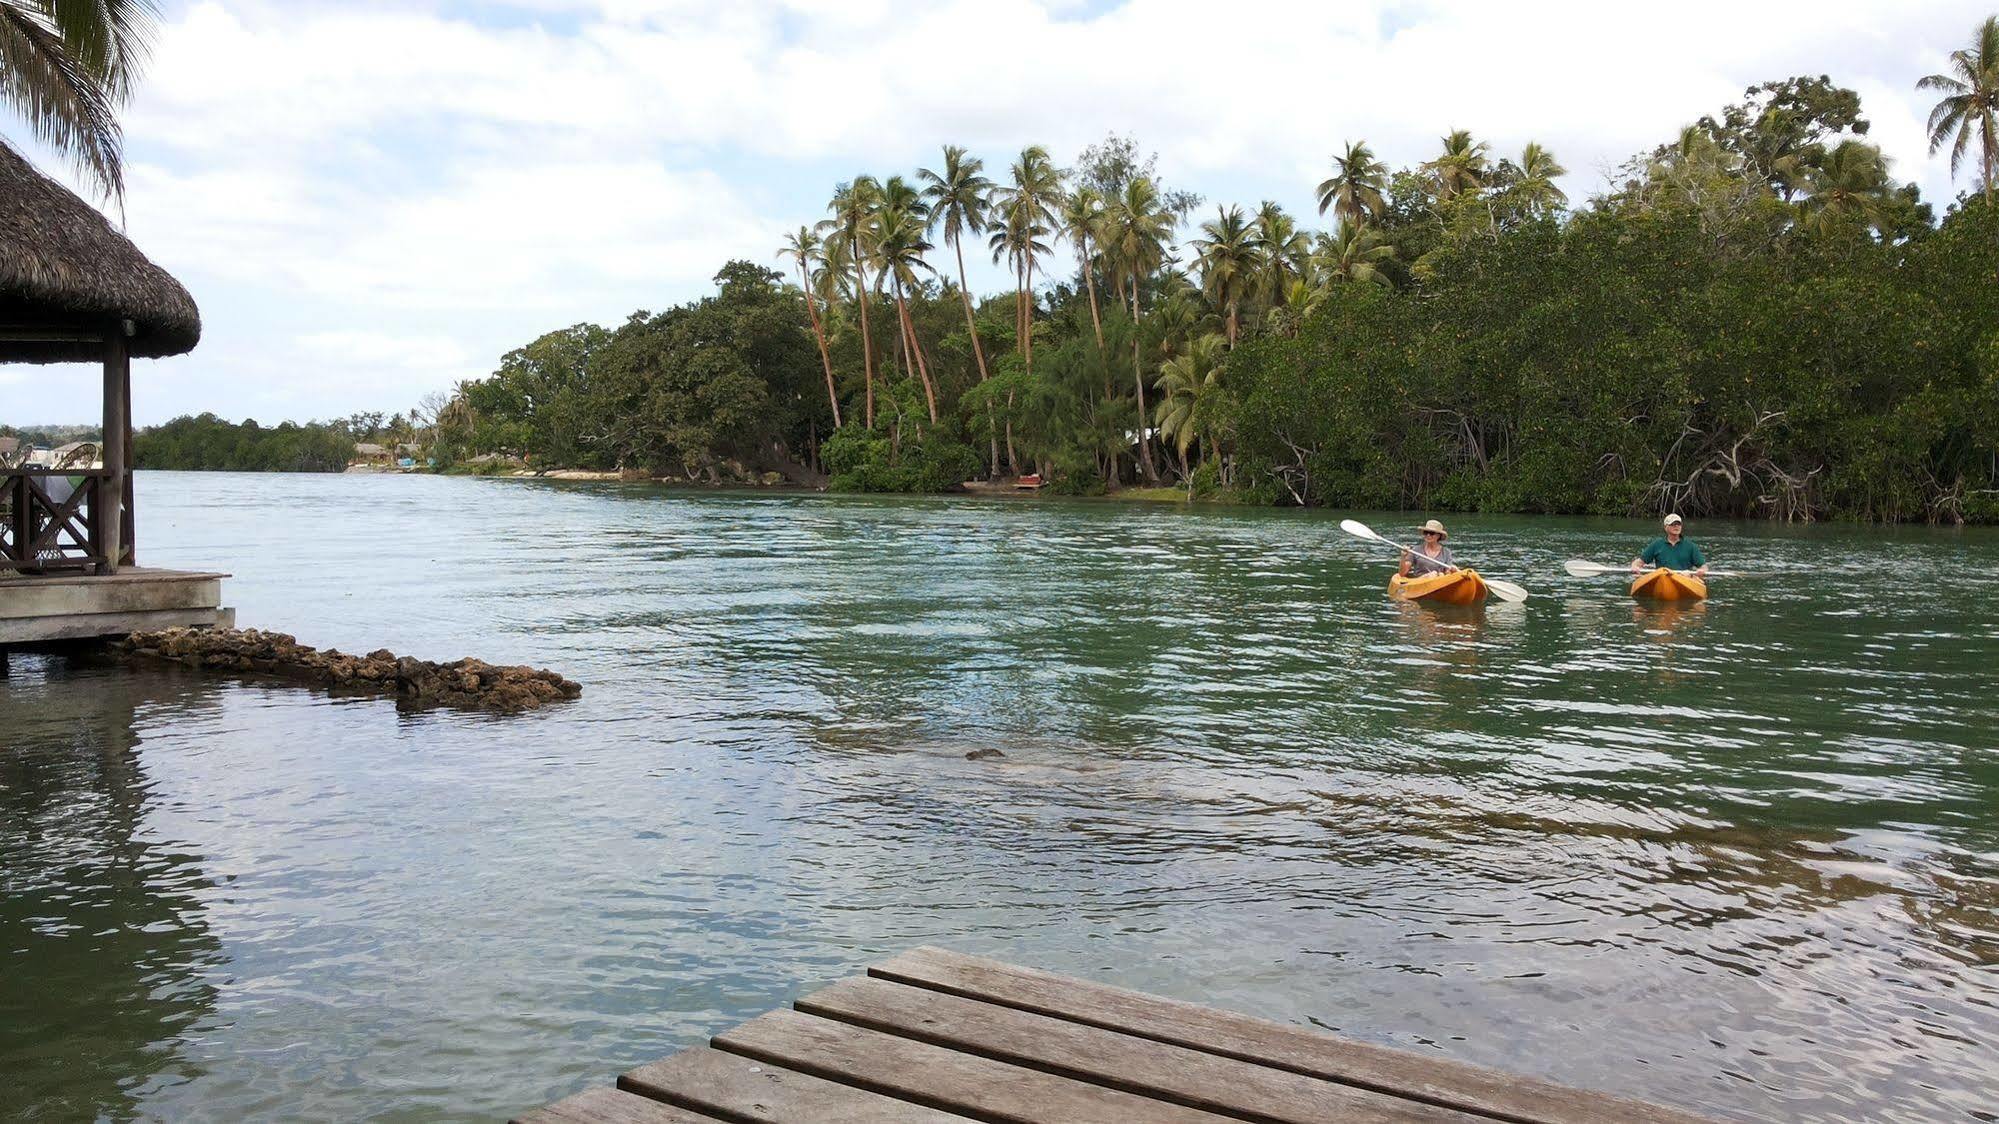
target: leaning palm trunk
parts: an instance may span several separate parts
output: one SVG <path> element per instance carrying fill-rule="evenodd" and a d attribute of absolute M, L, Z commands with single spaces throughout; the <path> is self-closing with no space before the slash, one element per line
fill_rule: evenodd
<path fill-rule="evenodd" d="M 962 253 L 962 240 L 954 238 L 952 242 L 957 261 L 960 278 L 961 296 L 981 384 L 988 381 L 989 375 L 977 329 L 974 310 L 966 283 L 966 276 Z M 999 451 L 998 438 L 994 431 L 991 402 L 988 403 L 990 456 L 989 460 L 991 477 L 996 478 L 999 474 Z"/>
<path fill-rule="evenodd" d="M 899 277 L 895 285 L 895 294 L 904 335 L 904 343 L 914 357 L 915 365 L 924 390 L 929 418 L 933 426 L 938 423 L 939 418 L 935 392 L 927 370 L 927 365 L 914 329 L 913 321 L 909 313 L 906 298 Z"/>
<path fill-rule="evenodd" d="M 802 287 L 810 318 L 821 357 L 832 414 L 836 429 L 841 426 L 841 415 L 832 365 L 822 322 L 817 312 L 810 285 L 810 278 L 801 260 L 799 267 Z"/>
<path fill-rule="evenodd" d="M 1023 318 L 1023 353 L 1026 372 L 1032 373 L 1032 334 L 1034 309 L 1032 292 L 1033 278 L 1033 259 L 1030 252 L 1026 262 L 1024 294 L 1025 298 Z"/>

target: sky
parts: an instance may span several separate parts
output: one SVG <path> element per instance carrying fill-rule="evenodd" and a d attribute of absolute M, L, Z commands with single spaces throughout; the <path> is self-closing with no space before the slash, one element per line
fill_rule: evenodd
<path fill-rule="evenodd" d="M 1671 5 L 1433 0 L 758 0 L 164 0 L 165 26 L 127 114 L 126 233 L 192 291 L 203 313 L 204 339 L 191 355 L 136 365 L 134 417 L 141 426 L 200 411 L 269 423 L 408 409 L 429 393 L 492 372 L 501 355 L 546 331 L 585 321 L 608 324 L 705 294 L 719 265 L 733 257 L 772 264 L 783 232 L 820 219 L 836 181 L 935 166 L 942 144 L 965 144 L 997 173 L 1024 144 L 1043 143 L 1062 165 L 1112 131 L 1156 152 L 1167 185 L 1250 207 L 1267 198 L 1315 219 L 1314 189 L 1344 141 L 1364 138 L 1394 167 L 1428 159 L 1446 131 L 1468 128 L 1502 157 L 1539 140 L 1571 170 L 1562 185 L 1577 202 L 1602 189 L 1612 168 L 1765 80 L 1822 72 L 1857 91 L 1893 171 L 1941 207 L 1969 182 L 1951 183 L 1946 155 L 1929 156 L 1922 124 L 1933 98 L 1913 86 L 1964 45 L 1997 0 L 1682 1 Z M 0 366 L 0 423 L 92 421 L 99 388 L 85 368 Z M 0 133 L 65 182 L 76 183 L 63 164 L 28 146 L 22 122 L 0 110 Z M 973 289 L 997 292 L 1011 283 L 976 254 Z"/>

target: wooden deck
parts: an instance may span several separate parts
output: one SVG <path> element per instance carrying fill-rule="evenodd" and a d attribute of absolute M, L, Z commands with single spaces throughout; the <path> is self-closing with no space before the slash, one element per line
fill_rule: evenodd
<path fill-rule="evenodd" d="M 0 646 L 124 635 L 137 631 L 183 626 L 232 627 L 235 611 L 221 606 L 221 583 L 227 574 L 130 567 L 111 575 L 70 572 L 30 575 L 0 572 Z"/>
<path fill-rule="evenodd" d="M 523 1115 L 515 1124 L 782 1122 L 920 1124 L 966 1120 L 1076 1124 L 1377 1121 L 1691 1122 L 1702 1118 L 1666 1108 L 1444 1060 L 935 948 L 917 948 L 717 1036 L 708 1043 L 629 1071 L 617 1081 Z"/>

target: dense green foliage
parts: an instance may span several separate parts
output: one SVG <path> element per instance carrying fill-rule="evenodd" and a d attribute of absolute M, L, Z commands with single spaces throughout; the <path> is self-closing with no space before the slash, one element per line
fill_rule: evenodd
<path fill-rule="evenodd" d="M 352 457 L 357 438 L 348 422 L 295 424 L 288 421 L 266 429 L 250 418 L 238 425 L 206 412 L 197 416 L 186 416 L 136 432 L 132 448 L 136 468 L 158 469 L 305 472 L 343 472 Z"/>
<path fill-rule="evenodd" d="M 861 177 L 837 187 L 824 222 L 789 236 L 781 254 L 797 281 L 747 262 L 728 263 L 714 296 L 610 329 L 584 324 L 535 339 L 439 410 L 438 448 L 449 458 L 502 453 L 542 465 L 631 469 L 713 481 L 773 470 L 847 490 L 946 490 L 971 477 L 1037 473 L 1074 493 L 1165 482 L 1273 502 L 1549 512 L 1649 512 L 1950 521 L 1999 517 L 1999 211 L 1985 183 L 1938 218 L 1870 143 L 1859 96 L 1821 76 L 1767 83 L 1627 165 L 1610 189 L 1574 208 L 1557 183 L 1567 171 L 1538 143 L 1504 159 L 1464 131 L 1443 136 L 1434 159 L 1393 172 L 1361 141 L 1345 146 L 1316 192 L 1330 228 L 1309 232 L 1274 202 L 1191 220 L 1199 198 L 1166 188 L 1132 141 L 1112 136 L 1063 169 L 1032 145 L 998 174 L 958 147 L 912 177 Z M 1934 141 L 1975 145 L 1990 120 L 1985 55 L 1959 51 Z M 1012 292 L 974 301 L 963 288 L 966 245 L 1013 273 Z"/>

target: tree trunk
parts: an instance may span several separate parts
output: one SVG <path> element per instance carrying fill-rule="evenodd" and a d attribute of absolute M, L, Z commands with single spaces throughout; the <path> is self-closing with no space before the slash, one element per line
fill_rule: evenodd
<path fill-rule="evenodd" d="M 812 295 L 809 276 L 802 261 L 799 265 L 802 286 L 819 351 L 821 355 L 835 428 L 841 427 L 841 418 L 834 375 L 822 322 L 816 311 L 816 303 Z"/>
<path fill-rule="evenodd" d="M 983 384 L 988 378 L 988 372 L 976 327 L 974 310 L 966 283 L 966 276 L 962 253 L 961 239 L 953 239 L 953 247 L 956 255 L 961 288 L 961 295 L 980 380 Z"/>
<path fill-rule="evenodd" d="M 1032 369 L 1032 335 L 1034 304 L 1032 294 L 1033 260 L 1031 249 L 1027 256 L 1025 269 L 1026 281 L 1024 292 L 1026 296 L 1026 300 L 1023 327 L 1024 355 L 1025 370 L 1030 373 Z"/>
<path fill-rule="evenodd" d="M 896 297 L 903 327 L 906 345 L 914 355 L 916 366 L 925 394 L 929 418 L 933 426 L 938 424 L 939 418 L 935 392 L 927 370 L 927 366 L 908 309 L 905 295 L 898 277 L 896 283 Z"/>
<path fill-rule="evenodd" d="M 1146 433 L 1148 418 L 1142 369 L 1141 346 L 1141 334 L 1138 329 L 1139 319 L 1139 299 L 1140 279 L 1134 270 L 1131 298 L 1133 314 L 1133 338 L 1132 349 L 1138 410 L 1137 437 L 1141 470 L 1147 483 L 1154 484 L 1158 483 L 1158 474 L 1151 457 L 1149 440 Z"/>
<path fill-rule="evenodd" d="M 864 266 L 858 236 L 852 240 L 857 283 L 856 298 L 859 305 L 861 334 L 863 338 L 865 397 L 865 427 L 871 431 L 874 425 L 874 405 L 872 344 L 867 311 L 867 289 Z"/>
<path fill-rule="evenodd" d="M 1085 244 L 1082 260 L 1096 341 L 1100 350 L 1105 346 L 1097 297 L 1095 292 L 1092 265 Z"/>

